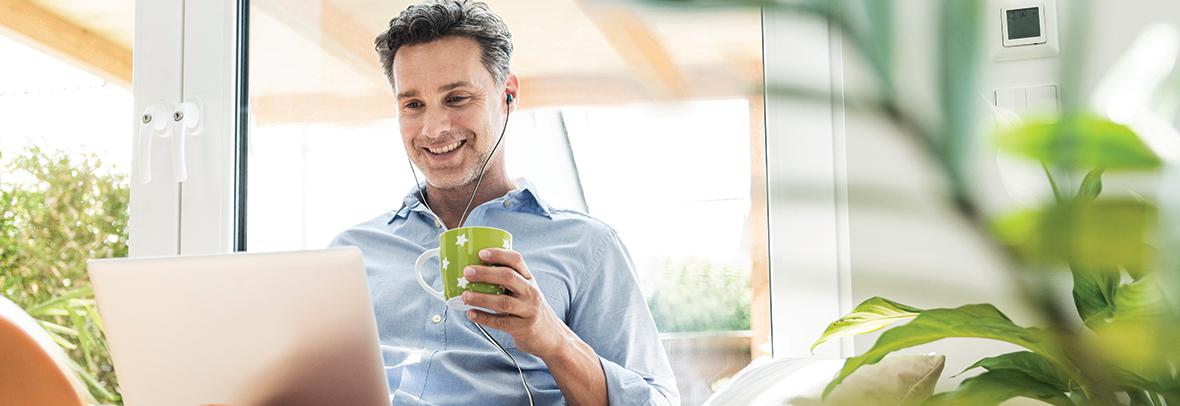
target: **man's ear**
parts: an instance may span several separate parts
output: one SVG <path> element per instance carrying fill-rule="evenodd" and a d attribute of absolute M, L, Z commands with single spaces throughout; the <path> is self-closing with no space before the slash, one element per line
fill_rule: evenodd
<path fill-rule="evenodd" d="M 515 111 L 516 107 L 520 101 L 520 94 L 519 81 L 516 75 L 510 72 L 504 83 L 504 88 L 506 104 L 506 107 L 512 111 Z"/>

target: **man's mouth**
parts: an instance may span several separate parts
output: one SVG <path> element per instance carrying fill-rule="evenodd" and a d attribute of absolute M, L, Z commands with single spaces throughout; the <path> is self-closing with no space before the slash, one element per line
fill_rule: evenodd
<path fill-rule="evenodd" d="M 432 154 L 437 155 L 444 155 L 449 153 L 457 149 L 465 144 L 466 140 L 461 140 L 450 144 L 436 148 L 426 147 L 423 148 Z"/>

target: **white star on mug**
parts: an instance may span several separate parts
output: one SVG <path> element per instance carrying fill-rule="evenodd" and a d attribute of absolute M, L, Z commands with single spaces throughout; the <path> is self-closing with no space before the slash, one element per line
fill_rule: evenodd
<path fill-rule="evenodd" d="M 469 282 L 464 278 L 466 277 L 460 277 L 457 281 L 458 286 L 462 288 L 466 288 Z"/>
<path fill-rule="evenodd" d="M 456 245 L 460 247 L 464 246 L 467 241 L 467 239 L 466 235 L 459 235 L 456 241 Z"/>
<path fill-rule="evenodd" d="M 449 266 L 449 260 L 445 258 L 443 258 L 442 263 L 442 267 L 443 269 L 447 269 Z"/>
<path fill-rule="evenodd" d="M 503 238 L 503 243 L 502 248 L 505 249 L 510 249 L 510 243 L 509 239 L 505 238 L 504 240 Z"/>

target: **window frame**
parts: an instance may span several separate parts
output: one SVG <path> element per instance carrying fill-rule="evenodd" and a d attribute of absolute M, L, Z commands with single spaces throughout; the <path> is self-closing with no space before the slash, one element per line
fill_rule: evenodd
<path fill-rule="evenodd" d="M 770 263 L 772 354 L 776 357 L 808 357 L 839 358 L 853 355 L 852 339 L 839 339 L 839 345 L 824 345 L 811 352 L 811 345 L 827 325 L 852 310 L 851 275 L 849 262 L 847 184 L 844 136 L 844 108 L 841 95 L 843 91 L 842 41 L 838 29 L 814 18 L 782 11 L 763 10 L 763 28 L 765 103 L 768 224 Z M 779 97 L 772 93 L 776 84 L 826 84 L 832 96 L 826 100 L 804 100 L 799 97 Z"/>
<path fill-rule="evenodd" d="M 136 137 L 137 147 L 140 127 L 148 119 L 146 111 L 151 105 L 177 106 L 182 98 L 183 81 L 182 77 L 184 5 L 182 0 L 138 0 L 135 9 L 135 33 L 133 49 L 133 111 L 135 123 L 132 137 Z M 171 153 L 169 144 L 156 139 L 152 144 L 150 156 L 143 156 L 138 149 L 134 150 L 130 192 L 128 234 L 130 256 L 158 256 L 179 254 L 180 247 L 180 186 L 172 180 L 171 168 L 164 159 Z M 150 174 L 143 172 L 145 158 L 151 161 Z M 150 120 L 171 120 L 171 117 L 150 117 Z M 152 181 L 144 183 L 140 180 L 150 175 Z"/>
<path fill-rule="evenodd" d="M 170 117 L 152 117 L 169 120 L 170 138 L 154 138 L 150 157 L 133 152 L 129 230 L 130 256 L 162 256 L 184 254 L 207 254 L 232 252 L 238 244 L 236 209 L 240 201 L 237 194 L 239 166 L 238 141 L 239 71 L 236 60 L 239 45 L 244 44 L 239 29 L 244 2 L 233 0 L 192 1 L 174 0 L 137 0 L 136 4 L 133 85 L 136 127 L 133 136 L 138 138 L 139 126 L 149 105 L 163 106 L 167 112 L 177 111 L 182 102 L 195 102 L 201 110 L 200 132 L 185 137 L 187 180 L 177 183 L 172 170 L 172 144 L 177 136 L 178 124 Z M 144 183 L 140 162 L 150 158 L 151 180 Z"/>

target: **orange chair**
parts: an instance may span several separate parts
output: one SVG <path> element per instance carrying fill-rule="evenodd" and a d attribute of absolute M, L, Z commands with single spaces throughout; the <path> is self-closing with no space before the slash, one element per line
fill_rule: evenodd
<path fill-rule="evenodd" d="M 84 386 L 71 370 L 68 356 L 38 324 L 35 320 L 14 303 L 0 295 L 0 395 L 0 405 L 36 405 L 55 406 L 60 405 L 79 406 L 95 403 Z"/>

